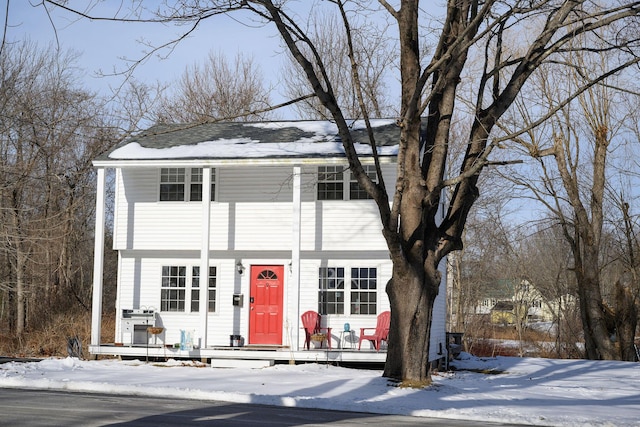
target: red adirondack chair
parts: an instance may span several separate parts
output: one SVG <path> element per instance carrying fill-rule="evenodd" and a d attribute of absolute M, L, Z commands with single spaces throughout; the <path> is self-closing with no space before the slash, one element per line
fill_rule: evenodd
<path fill-rule="evenodd" d="M 360 351 L 362 341 L 369 340 L 378 352 L 382 341 L 387 341 L 390 327 L 390 311 L 386 311 L 379 314 L 377 318 L 377 324 L 375 328 L 360 328 L 360 333 L 358 349 Z M 374 331 L 368 333 L 366 331 Z"/>
<path fill-rule="evenodd" d="M 309 351 L 310 347 L 310 343 L 312 335 L 316 334 L 320 334 L 324 333 L 326 335 L 325 339 L 327 342 L 328 348 L 331 349 L 331 328 L 325 328 L 321 327 L 321 315 L 314 311 L 306 311 L 301 317 L 302 322 L 305 333 L 305 341 L 304 345 Z M 322 340 L 320 345 L 322 348 Z M 327 331 L 325 333 L 321 331 Z"/>

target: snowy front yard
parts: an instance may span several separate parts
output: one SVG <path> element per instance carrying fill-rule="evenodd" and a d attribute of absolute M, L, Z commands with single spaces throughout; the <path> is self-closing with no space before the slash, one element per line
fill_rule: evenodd
<path fill-rule="evenodd" d="M 398 388 L 382 377 L 380 371 L 350 369 L 319 364 L 279 365 L 262 369 L 215 369 L 193 362 L 146 363 L 135 361 L 83 361 L 76 359 L 51 359 L 30 363 L 9 363 L 0 365 L 0 387 L 32 388 L 156 396 L 331 409 L 418 416 L 556 426 L 636 426 L 640 419 L 640 363 L 503 357 L 480 359 L 464 353 L 454 364 L 457 370 L 434 375 L 434 386 L 421 390 Z"/>

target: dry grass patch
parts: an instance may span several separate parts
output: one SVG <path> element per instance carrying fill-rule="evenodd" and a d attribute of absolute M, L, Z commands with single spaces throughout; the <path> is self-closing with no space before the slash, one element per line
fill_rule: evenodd
<path fill-rule="evenodd" d="M 91 314 L 87 312 L 69 312 L 55 314 L 26 331 L 22 336 L 12 336 L 5 333 L 0 333 L 0 354 L 10 357 L 32 357 L 36 358 L 47 357 L 68 357 L 67 345 L 69 338 L 77 337 L 82 346 L 82 351 L 85 358 L 89 357 L 88 348 L 91 332 Z M 103 316 L 102 329 L 102 342 L 113 342 L 115 331 L 115 316 Z"/>

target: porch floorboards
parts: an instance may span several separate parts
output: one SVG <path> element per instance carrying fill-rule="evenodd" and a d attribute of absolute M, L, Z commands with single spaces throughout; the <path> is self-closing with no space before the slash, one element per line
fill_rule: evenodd
<path fill-rule="evenodd" d="M 386 352 L 383 348 L 378 352 L 372 349 L 333 349 L 319 348 L 308 350 L 292 350 L 285 346 L 257 346 L 229 347 L 219 346 L 188 350 L 158 345 L 143 345 L 123 346 L 112 344 L 102 344 L 98 346 L 89 345 L 89 352 L 93 357 L 104 356 L 127 357 L 142 359 L 150 358 L 157 359 L 197 359 L 208 362 L 212 359 L 265 360 L 270 360 L 276 362 L 301 362 L 334 363 L 346 362 L 359 363 L 384 363 L 386 359 Z"/>

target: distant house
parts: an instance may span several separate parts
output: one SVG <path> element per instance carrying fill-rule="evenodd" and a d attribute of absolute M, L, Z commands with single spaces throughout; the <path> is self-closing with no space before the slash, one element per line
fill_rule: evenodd
<path fill-rule="evenodd" d="M 492 286 L 487 286 L 481 298 L 476 307 L 475 314 L 490 314 L 491 322 L 495 324 L 514 324 L 518 318 L 528 322 L 545 322 L 554 320 L 554 313 L 549 301 L 546 301 L 541 292 L 527 280 L 512 280 L 504 279 L 496 281 Z"/>
<path fill-rule="evenodd" d="M 516 324 L 517 318 L 516 305 L 511 301 L 499 301 L 491 308 L 490 313 L 491 324 L 508 325 Z"/>
<path fill-rule="evenodd" d="M 300 315 L 310 309 L 322 314 L 322 326 L 332 328 L 329 338 L 331 350 L 325 358 L 348 357 L 339 351 L 356 346 L 360 327 L 374 327 L 377 315 L 390 307 L 384 288 L 393 270 L 382 234 L 377 208 L 351 174 L 334 124 L 324 121 L 302 121 L 156 126 L 123 143 L 93 162 L 98 174 L 97 212 L 91 354 L 105 354 L 211 358 L 241 354 L 228 351 L 233 347 L 272 353 L 270 357 L 313 357 L 302 352 L 305 336 L 301 330 Z M 115 343 L 101 342 L 102 280 L 105 213 L 105 175 L 108 169 L 115 172 L 115 205 L 113 209 L 113 249 L 118 252 L 118 266 Z M 393 192 L 399 131 L 393 120 L 374 120 L 373 125 L 387 191 Z M 430 360 L 440 359 L 445 340 L 445 287 L 444 282 L 434 310 Z M 367 173 L 375 177 L 372 153 L 362 121 L 353 123 L 354 133 Z M 384 360 L 378 352 L 352 351 L 354 358 Z"/>

